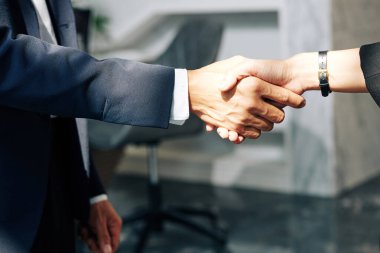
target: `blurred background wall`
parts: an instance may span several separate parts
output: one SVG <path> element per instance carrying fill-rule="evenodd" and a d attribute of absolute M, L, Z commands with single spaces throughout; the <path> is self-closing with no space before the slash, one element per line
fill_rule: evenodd
<path fill-rule="evenodd" d="M 380 118 L 379 109 L 371 98 L 369 94 L 335 94 L 334 107 L 335 116 L 334 119 L 334 127 L 336 132 L 335 139 L 337 150 L 336 162 L 337 166 L 336 171 L 338 184 L 343 185 L 343 188 L 352 188 L 379 174 L 379 169 L 380 165 L 379 160 L 380 140 L 379 136 Z M 332 25 L 333 29 L 332 44 L 334 49 L 342 49 L 359 47 L 362 45 L 380 41 L 380 19 L 378 14 L 380 10 L 380 2 L 375 0 L 365 0 L 361 1 L 349 0 L 332 0 Z M 353 145 L 356 148 L 348 148 Z"/>

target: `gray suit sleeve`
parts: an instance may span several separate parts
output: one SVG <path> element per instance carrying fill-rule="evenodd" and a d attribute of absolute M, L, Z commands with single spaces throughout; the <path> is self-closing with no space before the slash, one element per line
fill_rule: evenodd
<path fill-rule="evenodd" d="M 30 36 L 24 35 L 19 36 L 15 39 L 11 38 L 11 30 L 6 27 L 0 27 L 0 105 L 45 114 L 51 114 L 64 117 L 87 118 L 122 124 L 167 128 L 169 123 L 174 84 L 174 69 L 162 66 L 144 64 L 120 59 L 112 59 L 99 61 L 85 53 L 78 50 L 49 44 Z"/>
<path fill-rule="evenodd" d="M 367 88 L 369 92 L 379 107 L 380 107 L 380 43 L 375 43 L 373 44 L 365 45 L 360 48 L 360 54 L 361 66 L 365 79 Z"/>

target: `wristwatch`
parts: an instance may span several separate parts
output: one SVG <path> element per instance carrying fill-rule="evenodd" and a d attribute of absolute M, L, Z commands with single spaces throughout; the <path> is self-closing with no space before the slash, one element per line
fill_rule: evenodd
<path fill-rule="evenodd" d="M 330 87 L 329 86 L 329 80 L 327 68 L 327 52 L 329 51 L 319 51 L 318 59 L 319 67 L 318 75 L 319 79 L 319 83 L 321 91 L 323 97 L 327 97 L 331 91 Z"/>

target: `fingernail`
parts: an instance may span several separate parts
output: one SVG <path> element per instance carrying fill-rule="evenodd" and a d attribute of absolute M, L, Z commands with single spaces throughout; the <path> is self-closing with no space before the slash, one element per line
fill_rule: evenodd
<path fill-rule="evenodd" d="M 112 253 L 112 247 L 109 245 L 105 245 L 103 249 L 104 251 L 104 253 Z"/>
<path fill-rule="evenodd" d="M 306 100 L 303 100 L 302 105 L 301 103 L 301 107 L 304 107 L 306 104 Z"/>

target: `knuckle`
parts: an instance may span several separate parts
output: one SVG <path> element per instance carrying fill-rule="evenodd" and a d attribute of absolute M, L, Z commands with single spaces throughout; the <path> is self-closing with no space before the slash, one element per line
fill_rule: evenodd
<path fill-rule="evenodd" d="M 259 132 L 253 132 L 251 137 L 253 138 L 251 139 L 258 139 L 261 135 L 261 131 L 257 131 Z"/>
<path fill-rule="evenodd" d="M 249 105 L 246 106 L 247 110 L 253 110 L 258 111 L 256 110 L 260 109 L 260 105 L 259 107 L 260 103 L 256 100 L 258 99 L 255 99 L 251 100 Z"/>
<path fill-rule="evenodd" d="M 251 81 L 251 87 L 252 91 L 256 93 L 260 92 L 261 88 L 261 84 L 256 78 L 252 78 Z"/>
<path fill-rule="evenodd" d="M 241 126 L 249 124 L 251 121 L 249 116 L 251 115 L 248 114 L 240 114 L 237 119 L 237 124 Z"/>
<path fill-rule="evenodd" d="M 290 99 L 290 96 L 288 92 L 284 93 L 283 92 L 281 99 L 284 103 L 288 103 Z"/>
<path fill-rule="evenodd" d="M 244 133 L 244 128 L 243 124 L 237 124 L 232 128 L 231 129 L 231 130 L 239 134 Z"/>
<path fill-rule="evenodd" d="M 247 129 L 249 130 L 245 130 L 244 133 L 245 134 L 241 134 L 244 136 L 250 139 L 256 139 L 260 137 L 261 133 L 261 131 L 256 129 L 252 130 L 254 129 Z"/>
<path fill-rule="evenodd" d="M 263 116 L 267 116 L 269 113 L 269 109 L 267 107 L 263 107 L 262 109 L 261 107 L 261 112 L 259 113 Z"/>

